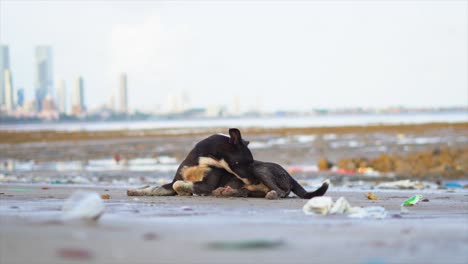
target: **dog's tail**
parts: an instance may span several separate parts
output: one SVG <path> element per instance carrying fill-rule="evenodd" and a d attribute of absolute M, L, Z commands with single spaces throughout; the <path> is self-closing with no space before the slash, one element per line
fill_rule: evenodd
<path fill-rule="evenodd" d="M 303 199 L 310 199 L 317 196 L 323 196 L 326 192 L 329 186 L 330 182 L 328 179 L 325 181 L 323 183 L 318 189 L 313 192 L 307 192 L 295 179 L 291 177 L 292 191 L 294 193 L 298 196 Z"/>

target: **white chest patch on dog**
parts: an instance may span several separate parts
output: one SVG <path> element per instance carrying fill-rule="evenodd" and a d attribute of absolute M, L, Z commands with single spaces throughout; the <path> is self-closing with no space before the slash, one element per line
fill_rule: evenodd
<path fill-rule="evenodd" d="M 209 157 L 200 157 L 199 160 L 199 166 L 211 166 L 224 169 L 235 176 L 245 184 L 248 185 L 250 185 L 250 181 L 248 179 L 242 178 L 232 170 L 227 162 L 223 159 L 219 160 L 219 161 Z"/>

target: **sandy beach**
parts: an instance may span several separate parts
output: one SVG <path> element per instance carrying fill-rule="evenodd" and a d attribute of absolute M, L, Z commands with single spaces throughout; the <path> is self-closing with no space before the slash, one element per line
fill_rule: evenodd
<path fill-rule="evenodd" d="M 305 215 L 302 210 L 306 200 L 291 197 L 283 200 L 201 197 L 127 197 L 123 188 L 58 186 L 54 185 L 7 185 L 0 185 L 1 205 L 0 224 L 1 263 L 105 263 L 423 263 L 465 263 L 468 258 L 468 193 L 467 189 L 426 191 L 384 191 L 372 190 L 381 200 L 371 201 L 364 196 L 366 190 L 353 190 L 341 191 L 331 188 L 327 195 L 336 199 L 342 195 L 354 206 L 383 206 L 389 213 L 386 219 L 351 219 L 344 215 L 322 216 Z M 84 222 L 60 222 L 62 204 L 72 191 L 77 189 L 84 189 L 110 195 L 110 199 L 105 200 L 105 213 L 97 223 L 91 224 Z M 407 214 L 400 214 L 400 203 L 416 193 L 421 193 L 430 201 L 417 203 Z M 214 242 L 247 242 L 266 243 L 263 248 L 257 244 L 246 248 L 213 247 Z"/>
<path fill-rule="evenodd" d="M 158 185 L 171 180 L 179 163 L 198 140 L 224 129 L 206 129 L 194 131 L 176 130 L 93 132 L 2 132 L 0 148 L 0 262 L 5 263 L 345 263 L 372 264 L 403 263 L 466 263 L 468 240 L 468 138 L 465 123 L 392 126 L 246 130 L 244 134 L 256 159 L 277 162 L 283 166 L 310 191 L 326 178 L 330 179 L 332 184 L 327 194 L 335 200 L 344 196 L 353 207 L 382 206 L 388 213 L 384 219 L 356 219 L 343 215 L 314 216 L 304 214 L 302 208 L 307 201 L 292 196 L 281 200 L 246 198 L 186 197 L 128 197 L 125 190 L 147 184 Z M 96 224 L 83 221 L 62 221 L 62 208 L 67 198 L 78 189 L 90 190 L 100 194 L 109 194 L 110 199 L 104 200 L 105 212 Z M 379 183 L 402 179 L 421 181 L 422 189 L 404 190 L 377 189 Z M 417 203 L 405 214 L 400 214 L 400 205 L 414 194 L 421 194 L 430 201 Z M 320 170 L 319 159 L 325 159 L 335 164 L 328 170 Z M 364 195 L 371 190 L 380 200 L 370 201 Z M 454 182 L 455 188 L 443 187 Z M 352 166 L 363 166 L 364 172 Z"/>

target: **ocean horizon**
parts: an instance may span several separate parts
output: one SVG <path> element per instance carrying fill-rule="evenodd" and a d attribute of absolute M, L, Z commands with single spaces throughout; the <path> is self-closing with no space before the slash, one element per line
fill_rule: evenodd
<path fill-rule="evenodd" d="M 133 121 L 88 121 L 66 122 L 51 122 L 10 124 L 0 123 L 0 131 L 101 131 L 132 130 L 182 128 L 236 127 L 241 128 L 257 127 L 262 128 L 290 128 L 313 127 L 357 126 L 380 125 L 418 124 L 433 123 L 461 123 L 468 122 L 468 111 L 461 111 L 459 112 L 433 112 L 427 113 L 363 114 L 332 114 L 326 115 L 304 116 L 258 117 L 238 117 L 175 119 L 153 119 Z"/>

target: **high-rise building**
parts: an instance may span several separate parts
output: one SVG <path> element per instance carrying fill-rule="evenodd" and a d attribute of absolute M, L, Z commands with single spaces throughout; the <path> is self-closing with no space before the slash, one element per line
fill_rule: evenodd
<path fill-rule="evenodd" d="M 17 91 L 16 96 L 17 94 L 16 99 L 16 105 L 19 107 L 23 107 L 25 98 L 24 93 L 24 89 L 22 88 L 18 88 Z"/>
<path fill-rule="evenodd" d="M 9 50 L 8 46 L 4 45 L 0 45 L 0 106 L 6 104 L 5 97 L 5 88 L 6 90 L 4 77 L 5 75 L 5 70 L 10 69 Z"/>
<path fill-rule="evenodd" d="M 84 91 L 84 82 L 82 77 L 81 76 L 77 78 L 73 92 L 72 97 L 72 114 L 77 115 L 83 114 L 85 112 Z"/>
<path fill-rule="evenodd" d="M 128 97 L 127 92 L 128 94 L 127 87 L 127 75 L 124 73 L 123 72 L 120 76 L 119 84 L 119 88 L 118 92 L 119 96 L 119 106 L 118 112 L 125 113 L 125 114 L 128 113 Z"/>
<path fill-rule="evenodd" d="M 12 77 L 11 73 L 9 69 L 6 69 L 4 72 L 4 76 L 5 96 L 5 103 L 7 111 L 13 111 L 15 108 L 14 96 L 13 83 Z"/>
<path fill-rule="evenodd" d="M 42 102 L 44 98 L 48 95 L 53 95 L 52 87 L 53 83 L 52 64 L 52 48 L 49 46 L 37 46 L 35 50 L 36 68 L 36 78 L 35 82 L 36 94 L 36 100 L 38 103 L 38 111 L 42 111 Z"/>
<path fill-rule="evenodd" d="M 59 113 L 67 113 L 66 95 L 66 91 L 65 82 L 63 79 L 59 81 L 57 85 L 57 104 Z"/>

